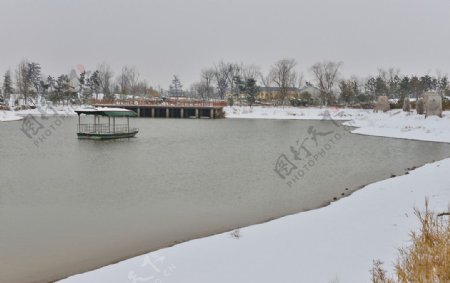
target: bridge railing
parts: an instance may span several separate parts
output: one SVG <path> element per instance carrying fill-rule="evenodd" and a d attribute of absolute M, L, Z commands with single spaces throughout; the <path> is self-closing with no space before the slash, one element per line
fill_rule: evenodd
<path fill-rule="evenodd" d="M 94 99 L 90 101 L 90 105 L 124 105 L 147 106 L 169 106 L 192 107 L 223 107 L 227 105 L 227 102 L 222 100 L 209 101 L 195 100 L 180 100 L 170 99 L 162 101 L 158 100 L 146 100 L 140 99 L 142 100 L 96 100 Z"/>

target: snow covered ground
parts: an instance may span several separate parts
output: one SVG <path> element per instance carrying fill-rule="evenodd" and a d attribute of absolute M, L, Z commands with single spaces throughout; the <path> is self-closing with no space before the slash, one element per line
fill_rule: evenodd
<path fill-rule="evenodd" d="M 75 111 L 74 113 L 75 108 L 83 107 L 82 106 L 78 106 L 74 108 L 69 106 L 59 106 L 55 107 L 41 107 L 33 109 L 22 110 L 12 111 L 0 111 L 0 122 L 7 122 L 11 121 L 22 120 L 25 116 L 30 115 L 38 116 L 43 115 L 76 115 Z"/>
<path fill-rule="evenodd" d="M 274 119 L 327 119 L 323 116 L 328 112 L 333 120 L 351 120 L 346 124 L 358 127 L 351 133 L 379 136 L 401 138 L 427 141 L 446 142 L 450 142 L 450 111 L 443 111 L 443 119 L 436 116 L 431 116 L 425 119 L 424 115 L 417 115 L 415 111 L 408 113 L 398 110 L 392 110 L 385 113 L 381 112 L 375 113 L 371 110 L 340 108 L 301 108 L 287 107 L 283 108 L 257 107 L 225 107 L 226 118 Z"/>
<path fill-rule="evenodd" d="M 21 116 L 17 115 L 17 113 L 12 111 L 0 111 L 0 122 L 7 122 L 21 120 L 24 118 Z"/>
<path fill-rule="evenodd" d="M 437 211 L 447 211 L 450 199 L 450 184 L 448 174 L 450 170 L 450 158 L 418 168 L 406 175 L 374 183 L 357 192 L 326 207 L 285 217 L 266 223 L 243 228 L 239 230 L 187 242 L 69 278 L 61 281 L 65 283 L 98 282 L 249 282 L 369 282 L 372 260 L 379 259 L 385 262 L 385 267 L 389 269 L 396 258 L 397 248 L 407 245 L 409 231 L 418 228 L 418 221 L 413 214 L 413 207 L 423 208 L 425 197 L 430 197 L 430 207 Z M 352 120 L 358 128 L 355 133 L 414 139 L 450 142 L 450 113 L 444 113 L 444 118 L 430 117 L 425 120 L 422 116 L 395 111 L 384 113 L 374 113 L 370 110 L 301 108 L 234 108 L 226 108 L 227 118 L 306 119 L 321 119 L 327 109 L 335 120 Z"/>

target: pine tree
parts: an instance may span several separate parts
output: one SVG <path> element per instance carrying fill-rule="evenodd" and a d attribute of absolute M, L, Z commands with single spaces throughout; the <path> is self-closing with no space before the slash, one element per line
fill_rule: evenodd
<path fill-rule="evenodd" d="M 179 79 L 175 74 L 174 76 L 174 80 L 173 78 L 172 83 L 169 87 L 169 92 L 170 96 L 172 96 L 177 97 L 182 96 L 183 92 L 182 85 Z"/>
<path fill-rule="evenodd" d="M 247 79 L 242 89 L 241 89 L 247 96 L 247 102 L 251 107 L 256 101 L 256 96 L 259 91 L 259 88 L 256 83 L 256 80 L 252 78 L 248 78 L 250 79 Z"/>
<path fill-rule="evenodd" d="M 3 96 L 4 100 L 6 100 L 10 98 L 10 95 L 14 93 L 13 84 L 12 86 L 11 71 L 9 70 L 5 72 L 3 84 Z"/>
<path fill-rule="evenodd" d="M 70 84 L 70 80 L 68 76 L 68 75 L 63 74 L 57 78 L 55 86 L 55 91 L 57 99 L 63 102 L 63 106 L 64 105 L 64 101 L 66 101 L 68 105 L 70 103 L 68 102 L 76 97 L 76 92 Z"/>
<path fill-rule="evenodd" d="M 93 93 L 95 93 L 95 99 L 98 99 L 98 95 L 101 85 L 100 79 L 100 75 L 98 70 L 96 70 L 88 79 L 88 84 Z"/>
<path fill-rule="evenodd" d="M 41 82 L 41 68 L 40 64 L 34 62 L 30 62 L 29 61 L 27 70 L 28 70 L 27 78 L 32 86 L 34 87 L 34 94 L 39 96 L 42 95 Z"/>

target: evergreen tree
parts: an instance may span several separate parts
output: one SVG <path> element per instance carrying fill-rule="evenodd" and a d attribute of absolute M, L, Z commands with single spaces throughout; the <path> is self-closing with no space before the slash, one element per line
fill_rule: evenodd
<path fill-rule="evenodd" d="M 374 77 L 370 77 L 365 84 L 365 91 L 367 96 L 375 96 L 376 86 L 376 79 Z"/>
<path fill-rule="evenodd" d="M 175 74 L 174 76 L 174 80 L 173 78 L 172 83 L 169 87 L 169 95 L 174 97 L 178 97 L 183 95 L 183 92 L 182 85 L 179 79 Z"/>
<path fill-rule="evenodd" d="M 76 93 L 70 83 L 70 79 L 69 79 L 68 75 L 63 74 L 58 77 L 56 81 L 55 88 L 55 93 L 58 100 L 63 102 L 63 106 L 64 104 L 65 100 L 68 105 L 70 103 L 68 102 L 76 97 Z"/>
<path fill-rule="evenodd" d="M 33 62 L 27 62 L 28 65 L 27 72 L 28 70 L 27 79 L 34 88 L 33 92 L 34 96 L 40 96 L 42 95 L 41 82 L 41 68 L 40 64 Z"/>
<path fill-rule="evenodd" d="M 247 100 L 248 105 L 251 106 L 255 103 L 256 99 L 256 95 L 258 94 L 259 90 L 259 88 L 256 83 L 256 80 L 252 78 L 248 78 L 243 86 L 241 86 L 242 93 L 243 92 L 246 94 Z"/>
<path fill-rule="evenodd" d="M 15 93 L 14 92 L 11 75 L 11 71 L 9 70 L 5 72 L 3 84 L 3 96 L 4 100 L 5 100 L 9 99 L 11 94 Z"/>
<path fill-rule="evenodd" d="M 420 83 L 421 93 L 422 93 L 433 90 L 435 89 L 432 78 L 428 75 L 427 75 L 420 77 Z"/>
<path fill-rule="evenodd" d="M 88 80 L 88 84 L 93 93 L 95 93 L 95 99 L 98 99 L 98 95 L 101 85 L 100 79 L 99 72 L 97 69 L 89 78 Z"/>
<path fill-rule="evenodd" d="M 86 72 L 83 70 L 80 74 L 80 75 L 77 80 L 78 80 L 78 98 L 81 100 L 83 97 L 84 91 L 86 84 Z"/>
<path fill-rule="evenodd" d="M 379 76 L 376 78 L 375 87 L 375 92 L 376 96 L 387 95 L 388 89 L 385 81 Z"/>

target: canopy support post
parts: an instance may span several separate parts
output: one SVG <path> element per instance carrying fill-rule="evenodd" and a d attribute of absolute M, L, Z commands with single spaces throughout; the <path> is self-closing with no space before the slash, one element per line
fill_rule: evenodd
<path fill-rule="evenodd" d="M 130 132 L 129 129 L 129 118 L 127 115 L 127 128 L 128 134 Z"/>
<path fill-rule="evenodd" d="M 113 133 L 115 133 L 115 117 L 113 117 Z"/>

